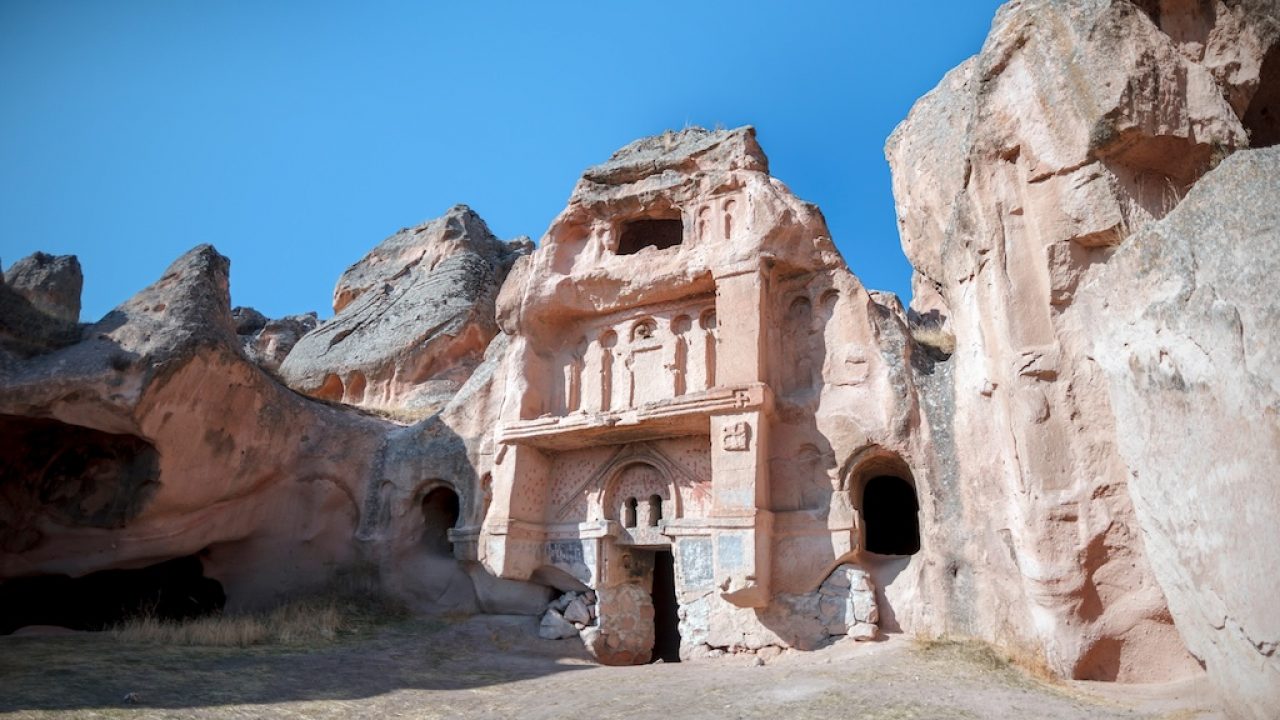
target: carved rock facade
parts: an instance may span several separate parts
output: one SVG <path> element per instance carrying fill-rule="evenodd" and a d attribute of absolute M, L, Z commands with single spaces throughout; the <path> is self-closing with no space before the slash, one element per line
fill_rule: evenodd
<path fill-rule="evenodd" d="M 492 501 L 469 552 L 498 577 L 544 582 L 567 590 L 591 588 L 599 594 L 600 626 L 583 633 L 602 662 L 643 662 L 678 627 L 682 657 L 771 646 L 813 646 L 838 633 L 778 597 L 813 595 L 838 565 L 859 560 L 863 549 L 862 493 L 872 480 L 897 487 L 903 513 L 915 521 L 917 482 L 909 469 L 912 405 L 905 317 L 895 300 L 877 301 L 861 287 L 835 251 L 820 213 L 770 177 L 752 128 L 729 131 L 688 130 L 638 141 L 586 173 L 535 253 L 515 266 L 498 301 L 499 322 L 509 337 L 502 408 L 492 456 Z M 654 614 L 657 634 L 624 631 L 629 609 L 611 606 L 616 601 Z"/>

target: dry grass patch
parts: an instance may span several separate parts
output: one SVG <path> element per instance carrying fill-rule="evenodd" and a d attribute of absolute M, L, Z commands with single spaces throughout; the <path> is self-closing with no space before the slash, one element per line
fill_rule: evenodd
<path fill-rule="evenodd" d="M 911 336 L 918 344 L 933 348 L 948 356 L 955 352 L 956 344 L 956 339 L 953 333 L 948 332 L 941 324 L 923 323 L 921 324 L 911 324 L 910 329 Z"/>
<path fill-rule="evenodd" d="M 121 642 L 192 646 L 243 647 L 262 644 L 303 645 L 335 640 L 341 631 L 351 629 L 351 624 L 333 600 L 290 602 L 267 613 L 236 615 L 220 614 L 179 621 L 169 621 L 151 617 L 141 617 L 119 625 L 108 632 Z"/>
<path fill-rule="evenodd" d="M 221 613 L 179 621 L 164 620 L 151 616 L 144 616 L 121 623 L 107 632 L 119 642 L 181 646 L 244 647 L 255 645 L 305 646 L 331 642 L 343 635 L 354 634 L 375 626 L 407 617 L 409 612 L 404 607 L 377 592 L 366 578 L 347 577 L 317 596 L 292 601 L 271 610 L 253 613 Z"/>
<path fill-rule="evenodd" d="M 391 421 L 401 425 L 413 425 L 439 412 L 443 407 L 443 403 L 419 407 L 371 406 L 358 406 L 363 410 L 377 416 Z"/>
<path fill-rule="evenodd" d="M 1053 685 L 1060 685 L 1062 680 L 1054 674 L 1040 655 L 1014 648 L 998 647 L 984 641 L 972 638 L 944 637 L 932 638 L 918 635 L 914 640 L 916 651 L 924 657 L 949 661 L 961 661 L 982 670 L 997 673 L 1011 673 L 1016 675 L 1018 671 L 1042 682 Z"/>

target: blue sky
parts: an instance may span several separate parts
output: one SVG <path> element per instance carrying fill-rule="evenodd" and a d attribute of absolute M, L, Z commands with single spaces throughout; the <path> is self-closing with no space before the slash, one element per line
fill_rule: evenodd
<path fill-rule="evenodd" d="M 468 203 L 500 237 L 540 236 L 562 207 L 582 170 L 635 138 L 689 125 L 755 125 L 775 176 L 822 209 L 845 260 L 868 286 L 909 296 L 910 269 L 900 250 L 883 142 L 914 101 L 981 46 L 998 2 L 619 2 L 545 3 L 72 1 L 0 1 L 0 260 L 5 266 L 36 250 L 79 256 L 86 274 L 82 320 L 93 321 L 156 279 L 175 257 L 206 241 L 231 258 L 233 303 L 254 306 L 271 316 L 314 310 L 327 318 L 336 277 L 378 242 L 398 229 L 439 215 L 454 203 Z"/>

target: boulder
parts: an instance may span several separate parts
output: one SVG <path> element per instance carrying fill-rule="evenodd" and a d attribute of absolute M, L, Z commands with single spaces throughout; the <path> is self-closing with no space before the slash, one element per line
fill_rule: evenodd
<path fill-rule="evenodd" d="M 72 323 L 79 322 L 83 276 L 77 256 L 71 255 L 55 256 L 41 252 L 37 252 L 14 263 L 4 273 L 4 284 L 28 301 L 37 310 L 55 319 Z"/>
<path fill-rule="evenodd" d="M 494 299 L 514 260 L 529 251 L 531 244 L 525 239 L 506 244 L 494 237 L 482 219 L 466 206 L 458 205 L 437 219 L 401 231 L 383 241 L 341 276 L 334 294 L 334 316 L 299 339 L 280 366 L 279 373 L 292 388 L 318 398 L 374 408 L 417 408 L 422 416 L 440 408 L 455 393 L 481 361 L 487 345 L 495 335 Z"/>
<path fill-rule="evenodd" d="M 592 617 L 587 605 L 581 598 L 574 598 L 565 608 L 563 614 L 565 619 L 573 623 L 578 623 L 585 625 L 591 623 Z"/>
<path fill-rule="evenodd" d="M 578 636 L 578 629 L 557 611 L 549 608 L 544 614 L 539 624 L 539 636 L 544 639 L 557 640 Z"/>

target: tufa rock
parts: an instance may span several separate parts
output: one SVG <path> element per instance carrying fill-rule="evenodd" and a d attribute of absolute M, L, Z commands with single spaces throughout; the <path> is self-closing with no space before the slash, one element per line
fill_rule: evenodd
<path fill-rule="evenodd" d="M 1182 637 L 1204 666 L 1228 708 L 1240 717 L 1271 717 L 1280 703 L 1280 616 L 1275 605 L 1280 575 L 1280 532 L 1273 518 L 1280 496 L 1273 470 L 1280 465 L 1280 299 L 1264 290 L 1280 272 L 1280 147 L 1237 152 L 1199 181 L 1174 211 L 1129 238 L 1084 290 L 1095 357 L 1108 380 L 1119 448 L 1131 473 L 1128 482 L 1150 560 Z"/>
<path fill-rule="evenodd" d="M 927 547 L 942 548 L 933 571 L 912 562 L 885 592 L 896 622 L 909 631 L 939 634 L 960 628 L 977 637 L 1030 649 L 1061 675 L 1094 680 L 1158 681 L 1199 673 L 1174 624 L 1142 539 L 1147 527 L 1134 509 L 1122 439 L 1091 340 L 1100 321 L 1080 308 L 1079 288 L 1103 271 L 1118 246 L 1175 209 L 1200 177 L 1228 154 L 1266 135 L 1245 109 L 1268 94 L 1250 78 L 1265 76 L 1274 34 L 1275 3 L 1215 3 L 1222 12 L 1200 12 L 1196 3 L 1027 0 L 1002 6 L 980 54 L 959 66 L 917 104 L 887 142 L 903 247 L 915 270 L 913 310 L 936 316 L 954 342 L 948 361 L 917 367 L 925 430 L 932 438 L 929 476 L 947 491 L 933 496 L 953 522 L 933 526 Z M 947 587 L 946 601 L 905 602 L 930 587 Z M 1126 293 L 1133 281 L 1115 277 Z M 1254 38 L 1230 47 L 1227 38 Z"/>
<path fill-rule="evenodd" d="M 387 239 L 344 273 L 335 289 L 334 316 L 301 338 L 280 366 L 279 373 L 291 387 L 318 398 L 369 407 L 437 408 L 447 402 L 480 363 L 487 345 L 497 332 L 492 303 L 514 260 L 530 250 L 528 241 L 502 242 L 493 236 L 481 218 L 466 206 L 458 205 L 436 220 L 403 230 Z"/>
<path fill-rule="evenodd" d="M 4 273 L 4 284 L 31 303 L 34 308 L 52 318 L 71 323 L 79 322 L 83 276 L 77 257 L 73 255 L 55 256 L 41 252 L 37 252 L 14 263 Z"/>
<path fill-rule="evenodd" d="M 38 252 L 14 263 L 4 274 L 0 287 L 0 349 L 22 356 L 36 355 L 77 342 L 80 334 L 79 318 L 83 278 L 78 259 L 74 256 L 56 256 Z"/>
<path fill-rule="evenodd" d="M 269 320 L 259 312 L 250 307 L 237 307 L 231 312 L 236 324 L 236 331 L 246 355 L 249 359 L 270 372 L 276 372 L 300 338 L 317 327 L 318 320 L 315 312 L 287 316 L 279 319 Z"/>
<path fill-rule="evenodd" d="M 20 449 L 8 443 L 0 453 L 18 452 L 0 461 L 6 472 L 0 515 L 0 579 L 60 574 L 75 577 L 106 569 L 133 569 L 167 559 L 201 555 L 195 564 L 224 591 L 230 608 L 267 606 L 281 597 L 324 584 L 356 562 L 352 536 L 359 513 L 359 479 L 369 474 L 387 424 L 299 397 L 243 358 L 229 304 L 227 259 L 205 244 L 178 258 L 159 280 L 86 329 L 77 343 L 0 366 L 0 420 L 5 438 L 22 438 Z"/>

